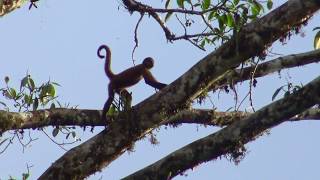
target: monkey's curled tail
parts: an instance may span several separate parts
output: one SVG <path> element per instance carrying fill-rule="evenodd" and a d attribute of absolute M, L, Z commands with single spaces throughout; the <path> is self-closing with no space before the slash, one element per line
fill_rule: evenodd
<path fill-rule="evenodd" d="M 97 52 L 97 56 L 102 59 L 105 59 L 105 65 L 104 69 L 106 74 L 109 79 L 113 78 L 115 75 L 111 70 L 111 52 L 110 48 L 106 45 L 102 45 L 98 48 Z M 105 55 L 101 54 L 101 50 L 105 49 L 106 53 Z"/>

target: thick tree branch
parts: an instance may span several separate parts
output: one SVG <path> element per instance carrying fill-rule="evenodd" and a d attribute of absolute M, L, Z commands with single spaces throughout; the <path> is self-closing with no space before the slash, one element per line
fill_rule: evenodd
<path fill-rule="evenodd" d="M 65 125 L 76 126 L 103 126 L 107 125 L 106 122 L 102 122 L 100 116 L 101 111 L 95 110 L 88 110 L 70 109 L 59 108 L 55 109 L 41 110 L 36 111 L 26 112 L 23 113 L 11 112 L 0 110 L 0 134 L 8 130 L 19 129 L 30 129 L 28 128 L 34 129 L 43 127 L 48 126 L 61 126 Z"/>
<path fill-rule="evenodd" d="M 262 63 L 258 65 L 254 75 L 255 78 L 261 77 L 280 71 L 284 69 L 296 67 L 306 65 L 311 63 L 315 63 L 320 61 L 320 49 L 316 50 L 298 54 L 293 54 L 281 57 Z M 250 79 L 252 75 L 251 73 L 252 73 L 255 67 L 248 67 L 241 69 L 237 69 L 234 71 L 229 72 L 219 79 L 210 87 L 209 86 L 209 90 L 214 90 L 218 89 L 218 88 L 226 85 L 231 82 L 234 84 Z"/>
<path fill-rule="evenodd" d="M 0 110 L 0 133 L 10 130 L 25 129 L 36 129 L 48 126 L 95 126 L 105 126 L 109 125 L 106 122 L 102 121 L 100 116 L 101 110 L 74 109 L 70 109 L 58 108 L 56 109 L 40 110 L 33 112 L 18 113 L 14 112 L 9 112 Z M 194 124 L 216 126 L 225 126 L 230 124 L 233 122 L 238 121 L 251 115 L 251 113 L 238 111 L 236 112 L 221 112 L 215 111 L 208 109 L 194 109 L 190 110 L 183 110 L 174 115 L 170 117 L 164 125 L 177 126 L 181 124 Z M 311 120 L 320 120 L 320 109 L 313 108 L 291 118 L 290 121 Z"/>
<path fill-rule="evenodd" d="M 271 104 L 262 108 L 248 117 L 240 121 L 236 121 L 230 125 L 223 129 L 206 137 L 200 139 L 172 153 L 153 164 L 123 179 L 129 180 L 142 179 L 146 180 L 157 179 L 170 179 L 182 173 L 186 170 L 192 168 L 201 163 L 209 161 L 218 157 L 235 151 L 244 144 L 254 139 L 264 131 L 277 125 L 285 121 L 296 114 L 300 113 L 316 104 L 320 103 L 320 76 L 302 88 L 301 90 Z"/>
<path fill-rule="evenodd" d="M 291 0 L 286 3 L 262 18 L 255 21 L 243 27 L 236 37 L 232 38 L 215 51 L 204 58 L 183 75 L 172 83 L 154 95 L 134 107 L 132 114 L 111 123 L 108 128 L 79 146 L 72 149 L 66 153 L 49 167 L 39 179 L 82 179 L 100 170 L 109 164 L 129 148 L 138 140 L 161 124 L 177 111 L 186 107 L 205 89 L 214 83 L 215 79 L 222 75 L 227 71 L 236 67 L 242 62 L 251 57 L 258 55 L 268 46 L 273 42 L 285 34 L 293 27 L 300 25 L 318 9 L 320 5 L 319 1 L 309 0 Z M 236 46 L 236 38 L 241 43 Z M 239 52 L 234 51 L 238 48 Z"/>
<path fill-rule="evenodd" d="M 237 111 L 239 112 L 218 112 L 210 110 L 197 109 L 195 110 L 185 110 L 178 113 L 170 118 L 168 122 L 165 125 L 177 126 L 181 124 L 194 124 L 214 126 L 221 126 L 221 127 L 229 125 L 234 122 L 239 121 L 242 119 L 246 118 L 252 114 L 253 113 Z M 294 116 L 287 120 L 292 122 L 296 121 L 307 120 L 316 120 L 316 121 L 320 120 L 320 109 L 316 108 L 311 108 L 299 114 Z"/>
<path fill-rule="evenodd" d="M 24 0 L 0 0 L 0 17 L 5 15 L 16 9 L 21 7 L 25 2 L 28 2 Z"/>

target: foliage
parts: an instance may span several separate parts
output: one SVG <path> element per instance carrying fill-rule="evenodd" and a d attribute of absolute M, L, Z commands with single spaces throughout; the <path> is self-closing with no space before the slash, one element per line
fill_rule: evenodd
<path fill-rule="evenodd" d="M 32 109 L 34 111 L 38 109 L 40 103 L 41 107 L 45 107 L 49 103 L 51 103 L 50 108 L 55 108 L 56 92 L 56 86 L 60 86 L 58 83 L 49 81 L 46 82 L 41 84 L 40 86 L 36 86 L 36 84 L 31 75 L 28 74 L 21 80 L 20 87 L 18 88 L 11 87 L 9 83 L 10 79 L 7 75 L 4 79 L 6 86 L 5 88 L 1 88 L 0 91 L 4 97 L 8 100 L 13 102 L 14 107 L 17 108 L 19 112 L 24 111 L 28 111 Z M 8 108 L 7 104 L 5 102 L 1 101 L 0 100 L 1 105 L 6 106 L 4 107 Z M 59 102 L 56 101 L 58 104 Z"/>
<path fill-rule="evenodd" d="M 284 96 L 287 96 L 295 92 L 296 92 L 304 86 L 302 84 L 298 85 L 293 85 L 292 83 L 288 82 L 287 84 L 282 86 L 278 88 L 277 88 L 272 97 L 272 101 L 274 101 L 278 94 L 282 91 L 284 91 Z"/>
<path fill-rule="evenodd" d="M 255 19 L 265 13 L 266 7 L 269 11 L 273 6 L 272 0 L 263 1 L 249 0 L 248 1 L 230 0 L 213 1 L 209 0 L 196 1 L 188 0 L 176 0 L 176 7 L 172 7 L 180 10 L 178 11 L 169 11 L 170 6 L 173 6 L 170 3 L 171 0 L 167 0 L 165 4 L 165 9 L 168 9 L 168 12 L 165 17 L 165 22 L 169 20 L 172 15 L 177 12 L 185 14 L 184 22 L 179 23 L 185 28 L 185 36 L 177 37 L 172 40 L 181 39 L 185 39 L 190 40 L 201 48 L 204 48 L 206 44 L 211 44 L 215 45 L 218 41 L 223 42 L 229 39 L 231 34 L 230 32 L 238 32 L 243 25 Z M 187 30 L 196 22 L 200 22 L 195 18 L 195 14 L 200 16 L 205 23 L 205 25 L 201 31 L 202 33 L 191 35 L 193 34 L 187 34 Z M 182 20 L 176 16 L 179 21 Z M 200 26 L 196 26 L 197 28 Z"/>

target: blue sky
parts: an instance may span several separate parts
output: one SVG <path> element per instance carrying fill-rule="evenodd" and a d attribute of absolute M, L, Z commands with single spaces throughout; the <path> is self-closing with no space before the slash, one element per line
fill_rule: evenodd
<path fill-rule="evenodd" d="M 28 12 L 27 5 L 1 18 L 1 42 L 0 79 L 10 75 L 13 84 L 18 85 L 22 77 L 29 72 L 37 82 L 43 82 L 50 79 L 61 84 L 58 90 L 59 100 L 86 109 L 101 109 L 104 102 L 107 97 L 107 85 L 108 81 L 103 72 L 103 61 L 96 57 L 96 48 L 103 43 L 108 44 L 112 49 L 113 55 L 112 68 L 116 73 L 132 66 L 131 53 L 134 46 L 134 36 L 133 32 L 138 18 L 136 14 L 131 16 L 120 5 L 119 1 L 55 1 L 49 0 L 40 2 L 37 9 Z M 224 158 L 218 159 L 186 172 L 186 176 L 181 176 L 174 179 L 200 179 L 205 180 L 215 178 L 223 180 L 235 179 L 242 180 L 258 179 L 262 180 L 277 179 L 287 180 L 302 179 L 320 179 L 320 174 L 318 170 L 320 159 L 318 155 L 320 144 L 318 139 L 320 123 L 316 122 L 304 121 L 305 122 L 285 123 L 271 130 L 270 135 L 266 135 L 248 145 L 248 154 L 238 166 Z M 160 82 L 171 83 L 210 51 L 205 52 L 201 51 L 185 41 L 179 41 L 172 43 L 167 42 L 161 29 L 152 19 L 145 17 L 139 28 L 139 39 L 140 45 L 135 54 L 136 62 L 141 62 L 144 57 L 151 56 L 155 58 L 156 64 L 152 72 Z M 162 129 L 156 134 L 160 144 L 156 146 L 150 144 L 147 139 L 138 142 L 135 147 L 135 152 L 125 154 L 102 171 L 88 179 L 118 179 L 136 171 L 155 161 L 169 153 L 199 138 L 214 132 L 218 128 L 186 125 L 176 128 Z M 33 165 L 31 169 L 32 179 L 36 179 L 53 162 L 65 152 L 52 142 L 41 132 L 32 131 L 32 136 L 39 139 L 23 152 L 18 142 L 14 142 L 5 153 L 0 155 L 0 179 L 5 179 L 10 175 L 18 177 L 21 173 L 26 171 L 26 163 Z M 258 87 L 254 89 L 254 104 L 256 109 L 270 103 L 273 92 L 291 77 L 290 81 L 299 84 L 306 83 L 319 75 L 319 63 L 314 65 L 282 71 L 281 78 L 276 74 L 270 77 L 258 79 Z M 271 51 L 285 55 L 312 50 L 314 33 L 311 28 L 319 26 L 320 18 L 315 16 L 309 23 L 308 27 L 303 29 L 305 36 L 296 35 L 284 46 L 276 43 Z M 134 103 L 137 103 L 154 93 L 153 89 L 142 82 L 132 88 Z M 212 99 L 219 110 L 225 110 L 233 106 L 233 98 L 231 94 L 218 96 L 212 94 Z M 94 135 L 90 132 L 79 130 L 77 135 L 84 140 Z M 249 90 L 245 82 L 238 90 L 243 95 Z M 201 108 L 212 108 L 211 102 L 207 101 Z M 0 87 L 4 87 L 4 81 L 0 80 Z M 51 133 L 52 128 L 47 128 L 46 132 Z M 95 134 L 102 129 L 96 128 Z M 243 108 L 249 107 L 248 102 Z"/>

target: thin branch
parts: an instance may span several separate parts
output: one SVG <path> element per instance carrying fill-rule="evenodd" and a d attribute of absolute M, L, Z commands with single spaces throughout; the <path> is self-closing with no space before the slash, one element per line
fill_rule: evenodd
<path fill-rule="evenodd" d="M 205 51 L 205 49 L 192 41 L 190 39 L 186 39 L 186 40 L 198 48 L 204 51 Z M 178 21 L 184 29 L 185 35 L 186 37 L 187 33 L 187 30 L 185 26 L 178 17 L 176 14 L 176 17 Z"/>
<path fill-rule="evenodd" d="M 249 85 L 249 99 L 250 105 L 253 111 L 254 113 L 255 111 L 255 109 L 253 105 L 252 91 L 253 83 L 256 71 L 258 67 L 259 63 L 259 58 L 258 60 L 254 67 L 254 70 L 252 71 Z"/>
<path fill-rule="evenodd" d="M 211 33 L 206 33 L 190 34 L 191 35 L 187 34 L 180 36 L 175 37 L 172 39 L 173 41 L 178 40 L 184 39 L 185 40 L 197 37 L 204 37 L 213 36 L 217 34 L 215 33 L 209 32 Z"/>
<path fill-rule="evenodd" d="M 136 25 L 134 32 L 134 39 L 135 45 L 132 52 L 132 58 L 133 64 L 135 67 L 134 53 L 136 49 L 139 45 L 137 34 L 139 33 L 137 33 L 138 27 L 143 18 L 144 14 L 142 12 L 141 15 Z"/>
<path fill-rule="evenodd" d="M 43 130 L 41 130 L 53 143 L 57 145 L 62 149 L 67 152 L 68 150 L 67 149 L 63 147 L 63 145 L 59 143 L 54 140 Z"/>
<path fill-rule="evenodd" d="M 207 22 L 207 21 L 204 16 L 205 15 L 201 15 L 201 17 L 204 22 L 207 26 L 208 27 L 209 27 L 212 32 L 215 32 L 214 28 L 208 23 L 210 22 Z"/>
<path fill-rule="evenodd" d="M 133 4 L 136 3 L 140 5 L 149 11 L 151 11 L 151 10 L 156 13 L 179 13 L 193 15 L 202 15 L 212 11 L 221 10 L 228 12 L 229 12 L 229 9 L 224 7 L 224 4 L 219 5 L 208 9 L 203 11 L 199 11 L 183 9 L 171 8 L 172 9 L 155 8 L 152 7 L 141 3 L 133 0 L 130 1 L 133 1 L 129 4 Z M 125 3 L 126 6 L 129 3 Z"/>
<path fill-rule="evenodd" d="M 141 13 L 147 13 L 155 19 L 162 28 L 164 30 L 166 38 L 169 40 L 171 40 L 175 35 L 167 28 L 165 24 L 161 19 L 159 15 L 155 12 L 153 11 L 152 7 L 148 6 L 136 1 L 132 0 L 124 0 L 122 1 L 128 10 L 128 11 L 132 13 L 135 11 L 137 11 Z"/>

